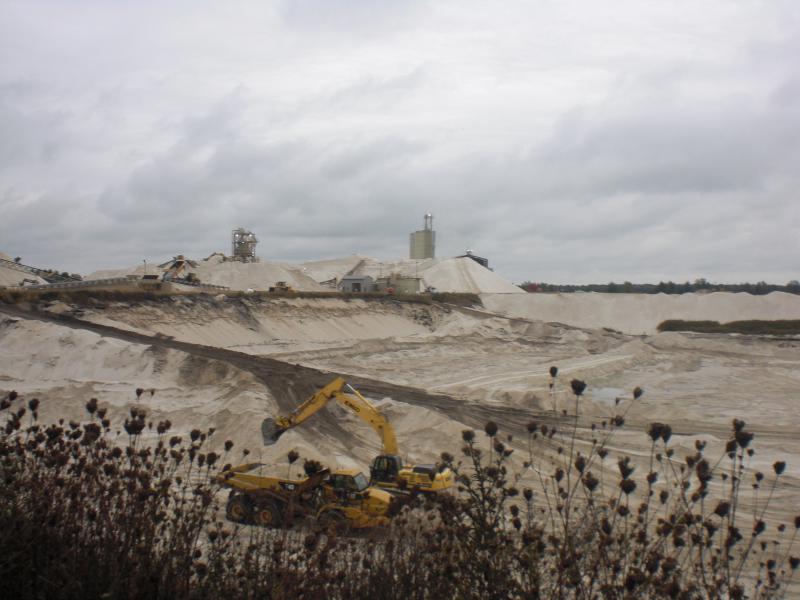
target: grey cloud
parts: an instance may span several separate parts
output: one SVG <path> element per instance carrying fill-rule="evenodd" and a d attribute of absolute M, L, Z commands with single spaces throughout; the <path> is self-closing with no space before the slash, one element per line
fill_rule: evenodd
<path fill-rule="evenodd" d="M 417 157 L 425 151 L 425 144 L 399 138 L 384 138 L 386 139 L 370 140 L 365 144 L 349 144 L 347 148 L 333 150 L 333 156 L 324 160 L 322 171 L 326 176 L 334 179 L 351 178 L 377 167 L 397 166 L 397 162 L 410 157 Z"/>
<path fill-rule="evenodd" d="M 705 110 L 690 109 L 683 111 L 653 107 L 648 113 L 613 118 L 601 111 L 587 119 L 581 115 L 571 115 L 559 128 L 534 161 L 546 172 L 560 174 L 566 165 L 580 166 L 580 178 L 573 179 L 575 193 L 671 192 L 714 191 L 761 187 L 773 171 L 785 166 L 787 157 L 796 156 L 800 143 L 794 134 L 800 124 L 800 116 L 788 121 L 777 115 L 763 115 L 744 107 L 738 110 L 710 107 Z M 564 187 L 561 179 L 549 184 L 556 189 Z"/>
<path fill-rule="evenodd" d="M 425 65 L 417 65 L 406 73 L 388 76 L 384 75 L 380 77 L 373 74 L 366 75 L 319 98 L 329 108 L 346 108 L 354 110 L 372 110 L 390 107 L 407 93 L 423 85 L 429 81 L 431 69 Z"/>
<path fill-rule="evenodd" d="M 322 30 L 336 34 L 355 31 L 363 35 L 384 34 L 414 26 L 419 18 L 427 9 L 429 2 L 424 0 L 285 0 L 281 4 L 280 13 L 285 23 L 290 26 L 302 29 Z"/>
<path fill-rule="evenodd" d="M 281 3 L 275 21 L 267 8 L 255 18 L 266 30 L 258 34 L 233 13 L 224 22 L 243 35 L 226 48 L 214 26 L 219 13 L 197 6 L 194 19 L 215 37 L 208 43 L 174 17 L 147 32 L 149 42 L 123 54 L 119 74 L 111 70 L 117 51 L 111 45 L 101 67 L 70 85 L 54 65 L 36 64 L 37 77 L 24 81 L 0 65 L 0 194 L 0 249 L 70 270 L 91 270 L 165 258 L 180 252 L 198 257 L 227 248 L 230 229 L 243 224 L 260 235 L 260 255 L 270 259 L 301 260 L 363 253 L 391 259 L 407 254 L 408 233 L 420 227 L 422 214 L 434 211 L 440 255 L 458 254 L 469 248 L 489 257 L 497 271 L 508 278 L 566 282 L 677 279 L 699 276 L 730 280 L 795 278 L 800 226 L 795 206 L 800 144 L 793 36 L 770 33 L 781 11 L 738 9 L 740 22 L 753 20 L 751 40 L 704 40 L 694 59 L 670 37 L 653 37 L 645 8 L 625 12 L 626 41 L 601 28 L 571 29 L 571 23 L 605 19 L 584 4 L 547 6 L 558 25 L 549 34 L 525 6 L 510 4 L 502 15 L 461 3 L 436 10 L 427 3 L 314 1 Z M 695 11 L 684 11 L 674 22 L 689 29 L 688 38 L 706 30 Z M 142 13 L 129 6 L 138 24 L 159 20 L 155 4 Z M 77 49 L 70 49 L 75 66 L 96 64 Z M 179 44 L 164 34 L 173 28 L 182 46 L 177 56 L 163 51 Z M 219 62 L 216 49 L 237 61 Z M 44 27 L 33 41 L 47 44 Z M 585 36 L 587 49 L 571 44 Z M 103 16 L 86 26 L 103 27 Z"/>
<path fill-rule="evenodd" d="M 800 108 L 800 77 L 795 76 L 787 79 L 774 89 L 770 97 L 773 104 L 783 108 Z"/>
<path fill-rule="evenodd" d="M 64 111 L 56 109 L 36 109 L 26 104 L 35 98 L 35 86 L 17 81 L 0 86 L 0 163 L 4 170 L 14 165 L 34 163 L 51 163 L 75 140 L 67 126 L 68 115 Z"/>

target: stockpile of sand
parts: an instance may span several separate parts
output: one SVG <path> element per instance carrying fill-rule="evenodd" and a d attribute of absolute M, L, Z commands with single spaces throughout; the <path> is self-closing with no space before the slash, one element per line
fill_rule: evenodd
<path fill-rule="evenodd" d="M 124 277 L 128 275 L 134 275 L 140 277 L 146 274 L 159 274 L 163 271 L 156 266 L 151 264 L 146 265 L 142 264 L 126 268 L 97 270 L 84 277 L 85 280 L 91 280 Z"/>
<path fill-rule="evenodd" d="M 497 274 L 469 258 L 439 258 L 416 260 L 381 261 L 365 257 L 352 274 L 358 276 L 369 276 L 375 279 L 392 275 L 420 278 L 421 291 L 431 287 L 440 292 L 494 293 L 524 293 L 520 288 L 507 281 Z"/>
<path fill-rule="evenodd" d="M 27 280 L 36 282 L 38 284 L 48 283 L 39 277 L 16 269 L 6 267 L 0 264 L 0 287 L 9 287 L 22 285 L 23 280 L 27 279 Z M 13 259 L 0 251 L 0 256 L 3 260 L 12 261 Z"/>
<path fill-rule="evenodd" d="M 365 257 L 353 255 L 348 257 L 333 259 L 312 261 L 308 261 L 300 264 L 297 268 L 317 282 L 324 282 L 334 280 L 339 280 L 365 259 Z"/>
<path fill-rule="evenodd" d="M 299 268 L 294 268 L 284 264 L 265 261 L 254 263 L 244 263 L 233 261 L 225 261 L 219 256 L 213 256 L 207 260 L 198 262 L 198 267 L 194 270 L 201 282 L 229 287 L 234 290 L 244 290 L 248 289 L 265 290 L 281 281 L 285 282 L 293 288 L 299 291 L 321 291 L 325 289 Z"/>
<path fill-rule="evenodd" d="M 36 321 L 4 320 L 0 316 L 0 379 L 3 390 L 15 389 L 21 394 L 39 397 L 42 401 L 40 416 L 46 424 L 56 418 L 86 420 L 84 404 L 91 397 L 97 397 L 109 410 L 109 415 L 119 427 L 133 405 L 144 407 L 153 421 L 169 418 L 178 432 L 186 432 L 193 428 L 217 427 L 223 444 L 225 437 L 233 435 L 245 424 L 255 422 L 262 413 L 276 406 L 265 394 L 263 386 L 250 374 L 224 363 L 199 358 L 174 350 L 166 350 L 99 336 L 94 333 Z M 139 386 L 147 391 L 138 399 L 134 392 Z"/>
<path fill-rule="evenodd" d="M 284 281 L 298 291 L 323 291 L 331 289 L 319 284 L 333 280 L 340 281 L 345 275 L 370 276 L 375 280 L 392 275 L 420 278 L 420 292 L 432 287 L 441 292 L 520 294 L 524 293 L 521 289 L 469 258 L 440 258 L 417 260 L 384 261 L 355 255 L 338 259 L 311 261 L 295 265 L 273 262 L 244 263 L 232 261 L 223 261 L 222 256 L 216 254 L 199 262 L 196 268 L 189 268 L 187 272 L 194 272 L 202 283 L 225 286 L 235 290 L 265 290 L 279 281 Z M 94 271 L 87 279 L 96 279 L 146 274 L 144 265 L 139 265 L 126 269 Z M 159 273 L 160 269 L 150 264 L 147 268 L 149 274 Z"/>
<path fill-rule="evenodd" d="M 35 281 L 38 284 L 48 283 L 39 277 L 34 275 L 13 269 L 0 266 L 0 287 L 10 287 L 22 285 L 23 280 Z"/>
<path fill-rule="evenodd" d="M 371 258 L 364 258 L 351 275 L 358 276 L 369 276 L 375 279 L 392 275 L 397 275 L 405 277 L 422 277 L 422 273 L 440 259 L 433 259 L 411 260 L 412 259 L 390 261 Z"/>
<path fill-rule="evenodd" d="M 233 463 L 255 460 L 265 463 L 264 473 L 286 475 L 288 467 L 286 456 L 290 450 L 298 450 L 302 457 L 316 459 L 333 468 L 351 467 L 366 469 L 374 456 L 380 452 L 380 438 L 373 430 L 350 412 L 336 406 L 325 409 L 304 425 L 283 435 L 276 446 L 263 447 L 259 425 L 264 417 L 281 414 L 277 404 L 260 381 L 251 374 L 224 362 L 202 358 L 179 351 L 132 343 L 50 323 L 0 318 L 0 398 L 13 388 L 26 398 L 40 397 L 39 418 L 47 424 L 61 418 L 87 421 L 85 404 L 92 396 L 98 399 L 118 429 L 133 406 L 145 409 L 151 422 L 169 419 L 172 423 L 171 433 L 185 436 L 193 429 L 216 429 L 209 448 L 219 451 L 227 438 L 235 442 L 234 450 L 222 460 Z M 427 409 L 386 398 L 372 398 L 392 421 L 401 444 L 401 451 L 409 460 L 433 463 L 442 450 L 456 451 L 463 424 Z M 155 443 L 156 431 L 144 430 L 146 443 Z M 292 474 L 299 477 L 302 460 L 294 466 Z M 240 452 L 245 447 L 252 452 L 246 460 Z M 138 386 L 146 391 L 138 398 L 134 392 Z"/>
<path fill-rule="evenodd" d="M 184 274 L 195 273 L 202 283 L 227 287 L 233 290 L 267 290 L 281 280 L 299 291 L 322 291 L 326 289 L 302 271 L 302 267 L 294 267 L 284 264 L 265 261 L 254 263 L 245 263 L 234 261 L 224 261 L 221 255 L 213 255 L 206 260 L 196 261 L 197 267 L 188 267 Z M 130 275 L 159 274 L 163 271 L 156 265 L 142 265 L 128 268 L 112 270 L 100 270 L 89 275 L 86 279 L 99 279 L 125 276 Z"/>
<path fill-rule="evenodd" d="M 434 287 L 441 292 L 461 292 L 511 294 L 524 293 L 519 287 L 507 281 L 500 276 L 469 258 L 449 258 L 438 260 L 423 271 L 422 276 L 426 286 Z"/>
<path fill-rule="evenodd" d="M 686 294 L 678 295 L 656 294 L 619 294 L 585 293 L 559 294 L 533 293 L 512 296 L 487 294 L 480 297 L 487 310 L 509 316 L 549 322 L 558 322 L 585 328 L 609 328 L 631 334 L 651 334 L 656 332 L 658 324 L 669 319 L 718 321 L 800 319 L 800 296 L 781 292 L 774 292 L 764 296 L 757 296 L 745 293 L 716 292 L 707 294 Z"/>

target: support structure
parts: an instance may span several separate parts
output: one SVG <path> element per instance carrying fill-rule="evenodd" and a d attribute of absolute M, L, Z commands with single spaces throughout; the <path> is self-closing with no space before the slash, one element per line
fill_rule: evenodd
<path fill-rule="evenodd" d="M 237 261 L 244 262 L 258 262 L 258 258 L 256 255 L 256 245 L 258 241 L 255 234 L 240 227 L 232 231 L 232 258 Z"/>

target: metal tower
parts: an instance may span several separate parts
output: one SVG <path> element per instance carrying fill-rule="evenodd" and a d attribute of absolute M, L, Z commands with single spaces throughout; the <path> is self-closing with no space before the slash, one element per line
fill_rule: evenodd
<path fill-rule="evenodd" d="M 240 227 L 232 231 L 232 256 L 234 260 L 245 262 L 258 262 L 255 249 L 258 241 L 255 234 Z"/>

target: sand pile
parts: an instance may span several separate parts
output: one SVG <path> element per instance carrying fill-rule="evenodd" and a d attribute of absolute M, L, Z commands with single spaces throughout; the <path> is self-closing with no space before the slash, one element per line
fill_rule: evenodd
<path fill-rule="evenodd" d="M 22 284 L 23 280 L 28 279 L 26 280 L 34 281 L 38 284 L 48 283 L 41 278 L 35 275 L 4 266 L 0 263 L 0 287 L 7 287 L 18 286 Z M 13 258 L 1 252 L 0 253 L 0 257 L 4 260 L 13 261 Z"/>
<path fill-rule="evenodd" d="M 758 319 L 765 320 L 790 319 L 800 319 L 800 296 L 781 292 L 774 292 L 764 296 L 757 296 L 745 293 L 716 292 L 707 294 L 668 295 L 664 294 L 613 294 L 591 293 L 556 294 L 534 293 L 513 296 L 505 295 L 484 295 L 481 299 L 487 310 L 512 317 L 518 317 L 549 322 L 558 322 L 580 327 L 593 328 L 605 327 L 631 334 L 655 334 L 658 324 L 667 319 L 729 321 Z"/>
<path fill-rule="evenodd" d="M 497 274 L 468 258 L 440 258 L 416 260 L 381 261 L 370 258 L 365 258 L 357 265 L 352 274 L 360 276 L 369 276 L 375 279 L 396 274 L 405 277 L 420 277 L 422 290 L 432 287 L 441 292 L 494 293 L 524 293 L 520 288 L 507 281 Z"/>
<path fill-rule="evenodd" d="M 265 261 L 254 263 L 244 263 L 233 261 L 224 261 L 221 255 L 213 255 L 207 259 L 196 261 L 197 267 L 188 267 L 186 274 L 194 272 L 202 283 L 224 286 L 234 290 L 267 290 L 281 280 L 299 291 L 322 291 L 326 289 L 302 271 L 302 267 L 294 267 L 284 264 Z M 142 276 L 146 273 L 153 274 L 162 272 L 155 264 L 146 267 L 142 264 L 130 268 L 96 271 L 88 276 L 87 279 L 99 279 L 132 275 Z"/>
<path fill-rule="evenodd" d="M 330 287 L 321 286 L 321 282 L 340 281 L 345 275 L 370 276 L 375 280 L 392 275 L 420 278 L 420 292 L 432 287 L 441 292 L 452 292 L 514 294 L 524 293 L 521 289 L 469 258 L 437 258 L 433 259 L 385 261 L 355 255 L 343 258 L 305 262 L 296 265 L 274 262 L 243 263 L 223 260 L 222 255 L 216 254 L 205 260 L 197 261 L 197 267 L 188 269 L 187 273 L 194 272 L 203 283 L 225 286 L 235 290 L 265 290 L 282 280 L 298 291 L 329 291 Z M 145 265 L 137 265 L 126 269 L 99 270 L 89 275 L 86 279 L 97 279 L 145 274 Z M 161 272 L 156 265 L 147 265 L 147 273 L 152 274 Z"/>
<path fill-rule="evenodd" d="M 35 281 L 38 284 L 44 284 L 48 282 L 37 276 L 14 269 L 0 266 L 0 287 L 10 287 L 22 285 L 23 280 Z"/>
<path fill-rule="evenodd" d="M 422 276 L 426 286 L 434 287 L 441 292 L 461 292 L 511 294 L 525 293 L 518 287 L 507 281 L 498 275 L 469 258 L 450 258 L 439 260 L 423 271 Z"/>
<path fill-rule="evenodd" d="M 266 409 L 276 407 L 253 376 L 224 363 L 195 357 L 179 352 L 102 337 L 94 333 L 40 322 L 0 318 L 0 378 L 2 389 L 15 389 L 21 394 L 38 396 L 42 400 L 41 417 L 45 422 L 57 418 L 85 420 L 84 404 L 91 397 L 96 397 L 106 406 L 113 421 L 120 425 L 134 404 L 145 408 L 153 420 L 169 418 L 179 433 L 195 427 L 217 426 L 221 438 L 235 434 L 243 424 L 252 422 Z M 137 400 L 134 392 L 137 387 L 156 390 L 152 396 L 148 391 Z"/>
<path fill-rule="evenodd" d="M 366 258 L 358 255 L 353 255 L 348 257 L 334 259 L 311 261 L 304 262 L 297 266 L 302 272 L 318 282 L 324 282 L 334 280 L 339 280 L 345 275 L 349 273 L 360 263 Z"/>
<path fill-rule="evenodd" d="M 84 277 L 85 280 L 91 280 L 124 277 L 128 275 L 135 275 L 139 277 L 145 274 L 154 274 L 161 271 L 152 265 L 148 265 L 145 271 L 144 265 L 139 265 L 134 267 L 115 269 L 104 269 L 95 271 L 89 274 Z"/>
<path fill-rule="evenodd" d="M 210 447 L 219 451 L 228 438 L 235 442 L 235 450 L 223 461 L 236 463 L 245 461 L 240 451 L 246 447 L 252 452 L 247 460 L 265 462 L 264 472 L 287 474 L 286 456 L 289 450 L 298 450 L 302 457 L 316 459 L 333 468 L 352 467 L 366 470 L 371 460 L 380 450 L 380 437 L 352 413 L 333 404 L 301 427 L 286 433 L 275 446 L 263 447 L 259 425 L 263 417 L 281 414 L 277 404 L 258 378 L 227 363 L 195 356 L 179 351 L 132 343 L 54 324 L 0 317 L 0 397 L 13 388 L 26 398 L 41 398 L 40 418 L 45 424 L 61 418 L 85 421 L 89 417 L 83 406 L 90 397 L 97 397 L 113 422 L 119 428 L 133 406 L 144 408 L 153 422 L 168 419 L 173 423 L 172 434 L 186 435 L 193 429 L 216 429 Z M 415 462 L 434 462 L 442 449 L 455 451 L 463 424 L 426 409 L 385 398 L 373 398 L 394 424 L 403 455 Z M 145 431 L 145 441 L 154 441 L 156 434 Z M 302 461 L 298 461 L 292 473 L 299 476 Z M 147 390 L 138 399 L 135 394 L 137 386 Z"/>
<path fill-rule="evenodd" d="M 222 257 L 214 256 L 207 260 L 198 262 L 198 267 L 194 270 L 202 282 L 217 285 L 225 286 L 235 290 L 244 290 L 248 289 L 265 290 L 282 280 L 298 291 L 320 291 L 325 289 L 300 269 L 283 264 L 264 261 L 256 263 L 244 263 L 232 261 L 223 262 Z"/>

